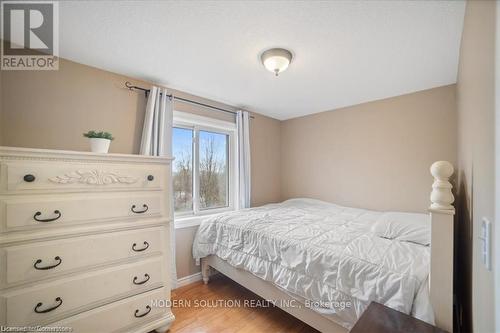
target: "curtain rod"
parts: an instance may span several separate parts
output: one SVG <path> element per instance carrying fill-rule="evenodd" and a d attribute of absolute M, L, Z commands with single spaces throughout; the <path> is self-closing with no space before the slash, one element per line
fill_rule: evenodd
<path fill-rule="evenodd" d="M 171 94 L 166 96 L 172 99 L 187 103 L 192 104 L 198 105 L 206 108 L 213 109 L 223 112 L 230 113 L 236 116 L 237 112 L 217 107 L 203 103 L 184 98 L 178 97 Z M 133 85 L 128 81 L 125 82 L 125 87 L 129 89 L 130 90 L 139 90 L 144 91 L 146 98 L 151 89 L 147 89 Z M 254 119 L 254 116 L 250 116 L 250 118 Z"/>

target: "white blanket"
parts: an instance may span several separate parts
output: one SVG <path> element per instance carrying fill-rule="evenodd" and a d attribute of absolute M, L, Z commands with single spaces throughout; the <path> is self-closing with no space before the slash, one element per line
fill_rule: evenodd
<path fill-rule="evenodd" d="M 221 214 L 207 218 L 199 227 L 193 246 L 193 255 L 196 260 L 209 255 L 216 255 L 234 266 L 250 272 L 256 276 L 273 283 L 301 301 L 315 301 L 312 308 L 343 326 L 350 329 L 372 300 L 432 323 L 433 317 L 426 285 L 429 272 L 430 248 L 419 244 L 382 238 L 372 233 L 369 229 L 383 213 L 379 212 L 344 207 L 312 199 L 293 199 L 281 203 Z"/>

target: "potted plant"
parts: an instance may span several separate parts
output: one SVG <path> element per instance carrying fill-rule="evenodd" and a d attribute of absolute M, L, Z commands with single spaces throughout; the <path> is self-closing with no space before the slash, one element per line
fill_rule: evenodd
<path fill-rule="evenodd" d="M 83 134 L 83 136 L 89 138 L 90 140 L 90 144 L 91 150 L 92 152 L 101 153 L 108 153 L 109 148 L 111 140 L 115 139 L 111 136 L 111 133 L 102 131 L 98 132 L 92 130 L 88 132 Z"/>

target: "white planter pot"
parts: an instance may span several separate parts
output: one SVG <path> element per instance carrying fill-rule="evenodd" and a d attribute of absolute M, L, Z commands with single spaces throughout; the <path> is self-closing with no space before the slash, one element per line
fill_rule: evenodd
<path fill-rule="evenodd" d="M 90 142 L 91 152 L 100 153 L 108 153 L 109 148 L 111 140 L 102 138 L 89 138 Z"/>

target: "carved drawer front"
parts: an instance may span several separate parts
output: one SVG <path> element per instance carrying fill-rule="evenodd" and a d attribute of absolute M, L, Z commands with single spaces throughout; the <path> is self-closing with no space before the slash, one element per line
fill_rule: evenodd
<path fill-rule="evenodd" d="M 121 261 L 131 258 L 157 254 L 162 253 L 166 247 L 164 232 L 167 228 L 157 227 L 87 236 L 74 237 L 65 239 L 37 242 L 0 248 L 0 267 L 5 267 L 5 270 L 0 271 L 1 286 L 16 284 L 31 281 L 39 281 L 53 276 L 89 268 L 89 267 Z"/>
<path fill-rule="evenodd" d="M 7 308 L 6 326 L 25 325 L 43 325 L 68 316 L 84 311 L 127 297 L 163 286 L 162 279 L 162 256 L 130 264 L 117 266 L 101 270 L 85 273 L 51 282 L 39 284 L 29 288 L 20 288 L 1 294 L 0 298 Z"/>
<path fill-rule="evenodd" d="M 136 220 L 140 218 L 168 217 L 168 206 L 162 193 L 158 191 L 123 193 L 107 193 L 63 195 L 39 196 L 32 195 L 24 196 L 8 196 L 0 197 L 0 231 L 13 231 L 33 229 L 43 229 L 72 226 L 81 224 L 100 223 L 107 221 L 122 222 L 128 220 Z"/>
<path fill-rule="evenodd" d="M 16 161 L 1 163 L 2 173 L 0 187 L 2 191 L 18 193 L 47 191 L 51 192 L 58 191 L 101 191 L 123 189 L 129 190 L 154 189 L 161 189 L 165 188 L 168 169 L 166 165 L 139 164 L 133 165 L 86 163 L 54 162 Z"/>
<path fill-rule="evenodd" d="M 89 311 L 80 314 L 52 324 L 49 326 L 67 327 L 71 327 L 73 333 L 110 332 L 119 332 L 123 333 L 130 332 L 146 332 L 152 329 L 152 327 L 147 330 L 138 330 L 138 326 L 161 319 L 172 321 L 173 317 L 169 308 L 155 306 L 155 302 L 159 300 L 164 303 L 165 300 L 170 298 L 169 292 L 162 288 L 148 292 L 117 302 Z"/>

